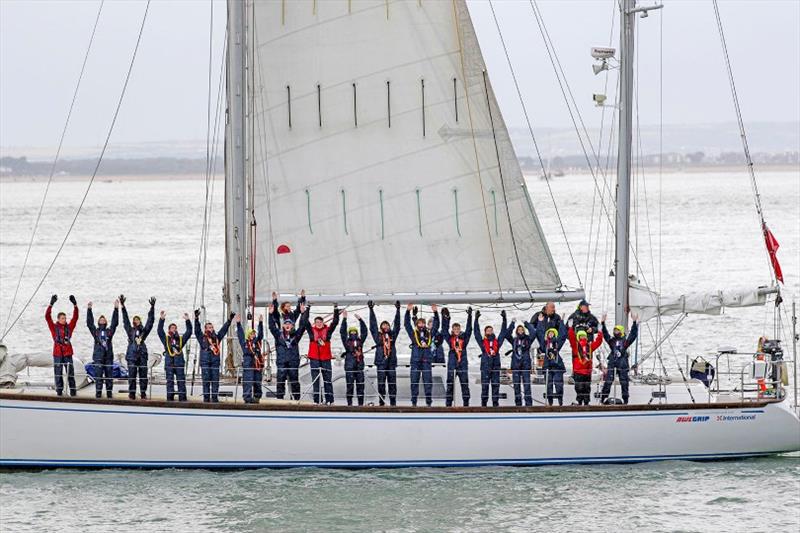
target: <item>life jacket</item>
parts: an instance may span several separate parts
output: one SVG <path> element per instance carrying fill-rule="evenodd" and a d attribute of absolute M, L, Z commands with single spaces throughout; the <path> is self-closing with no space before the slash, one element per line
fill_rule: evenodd
<path fill-rule="evenodd" d="M 484 351 L 488 356 L 493 357 L 498 355 L 499 345 L 497 338 L 493 336 L 490 340 L 487 336 L 483 339 L 483 343 Z"/>
<path fill-rule="evenodd" d="M 393 339 L 391 333 L 387 331 L 388 332 L 381 332 L 381 345 L 383 352 L 384 359 L 389 359 L 391 355 L 393 346 Z"/>
<path fill-rule="evenodd" d="M 532 343 L 530 337 L 526 335 L 519 335 L 514 338 L 513 343 L 513 353 L 515 357 L 520 358 L 526 353 L 529 353 L 530 349 Z"/>
<path fill-rule="evenodd" d="M 414 342 L 417 348 L 429 348 L 431 345 L 431 335 L 430 331 L 426 328 L 422 330 L 414 328 Z"/>
<path fill-rule="evenodd" d="M 59 345 L 64 346 L 71 346 L 71 340 L 69 327 L 68 323 L 63 325 L 56 323 L 54 326 L 55 335 L 54 342 Z"/>
<path fill-rule="evenodd" d="M 357 362 L 361 362 L 363 359 L 363 344 L 359 336 L 348 336 L 347 340 L 346 347 L 347 352 L 352 354 L 356 359 Z"/>
<path fill-rule="evenodd" d="M 591 344 L 587 338 L 585 341 L 576 341 L 576 349 L 573 358 L 573 373 L 583 375 L 591 375 L 593 363 L 592 362 L 592 357 Z"/>
<path fill-rule="evenodd" d="M 95 334 L 95 338 L 97 343 L 103 350 L 107 351 L 109 348 L 109 343 L 111 336 L 109 329 L 106 327 L 97 327 Z"/>
<path fill-rule="evenodd" d="M 204 332 L 204 337 L 209 351 L 215 356 L 220 356 L 220 344 L 218 339 L 216 333 L 212 333 Z"/>
<path fill-rule="evenodd" d="M 166 354 L 172 357 L 174 357 L 182 355 L 183 341 L 182 336 L 176 332 L 177 333 L 172 334 L 168 332 L 166 336 Z"/>
<path fill-rule="evenodd" d="M 463 338 L 459 335 L 451 335 L 449 343 L 452 351 L 456 353 L 456 360 L 458 364 L 461 361 L 464 348 L 464 342 Z"/>
<path fill-rule="evenodd" d="M 256 371 L 261 371 L 264 366 L 264 358 L 261 347 L 261 342 L 254 339 L 246 340 L 246 350 L 253 355 L 254 359 L 254 367 Z"/>
<path fill-rule="evenodd" d="M 292 349 L 295 338 L 295 330 L 291 330 L 287 333 L 285 330 L 281 330 L 280 340 L 284 345 L 287 349 Z"/>
<path fill-rule="evenodd" d="M 325 325 L 321 329 L 313 326 L 310 328 L 312 335 L 309 346 L 308 358 L 311 359 L 326 361 L 332 359 L 331 343 L 328 339 L 329 326 Z"/>
<path fill-rule="evenodd" d="M 129 335 L 129 343 L 134 345 L 137 352 L 141 350 L 144 342 L 143 333 L 144 328 L 141 326 L 133 327 Z"/>

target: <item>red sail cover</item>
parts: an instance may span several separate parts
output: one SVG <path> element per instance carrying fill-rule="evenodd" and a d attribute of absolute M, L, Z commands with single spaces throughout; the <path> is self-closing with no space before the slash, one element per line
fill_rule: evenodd
<path fill-rule="evenodd" d="M 780 245 L 765 223 L 763 223 L 762 228 L 766 245 L 776 279 L 782 283 L 784 283 L 781 267 L 777 258 L 777 251 Z"/>

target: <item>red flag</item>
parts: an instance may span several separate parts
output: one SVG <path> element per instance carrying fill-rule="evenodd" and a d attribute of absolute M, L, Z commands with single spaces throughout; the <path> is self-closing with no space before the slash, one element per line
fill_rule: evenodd
<path fill-rule="evenodd" d="M 777 258 L 777 252 L 780 246 L 774 235 L 769 229 L 765 223 L 762 223 L 762 229 L 764 236 L 767 249 L 775 275 L 776 279 L 782 283 L 784 283 L 781 267 Z"/>

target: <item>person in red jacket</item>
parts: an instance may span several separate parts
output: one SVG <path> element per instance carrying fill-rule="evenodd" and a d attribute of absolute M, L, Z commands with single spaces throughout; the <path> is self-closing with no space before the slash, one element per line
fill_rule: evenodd
<path fill-rule="evenodd" d="M 73 306 L 73 314 L 71 320 L 67 323 L 66 313 L 58 312 L 56 323 L 52 319 L 52 306 L 57 302 L 57 295 L 53 294 L 46 310 L 45 319 L 53 340 L 53 354 L 55 385 L 57 395 L 62 397 L 64 386 L 63 375 L 66 371 L 70 396 L 76 396 L 76 384 L 74 375 L 72 338 L 79 316 L 77 302 L 74 296 L 70 294 L 69 299 Z"/>
<path fill-rule="evenodd" d="M 572 363 L 574 384 L 578 405 L 589 405 L 590 401 L 591 385 L 591 380 L 593 365 L 593 353 L 601 345 L 603 340 L 602 336 L 596 335 L 591 341 L 586 329 L 580 329 L 576 332 L 571 324 L 568 330 L 568 336 L 572 351 Z"/>
<path fill-rule="evenodd" d="M 307 329 L 309 337 L 309 347 L 308 356 L 312 382 L 314 403 L 320 404 L 320 381 L 324 384 L 325 403 L 331 405 L 334 401 L 332 382 L 332 373 L 331 362 L 332 358 L 331 345 L 331 340 L 339 321 L 339 311 L 338 306 L 334 305 L 332 322 L 326 325 L 322 316 L 316 316 L 312 324 L 307 322 Z"/>

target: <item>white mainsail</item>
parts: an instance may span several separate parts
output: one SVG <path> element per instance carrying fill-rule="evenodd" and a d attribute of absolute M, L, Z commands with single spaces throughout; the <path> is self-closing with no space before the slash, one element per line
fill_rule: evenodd
<path fill-rule="evenodd" d="M 384 0 L 259 0 L 248 6 L 250 41 L 250 80 L 253 204 L 257 230 L 255 300 L 263 303 L 273 289 L 288 294 L 304 289 L 316 302 L 365 299 L 388 300 L 400 294 L 448 295 L 452 299 L 486 301 L 581 297 L 581 292 L 556 292 L 562 285 L 531 201 L 489 80 L 465 0 L 388 1 Z"/>

